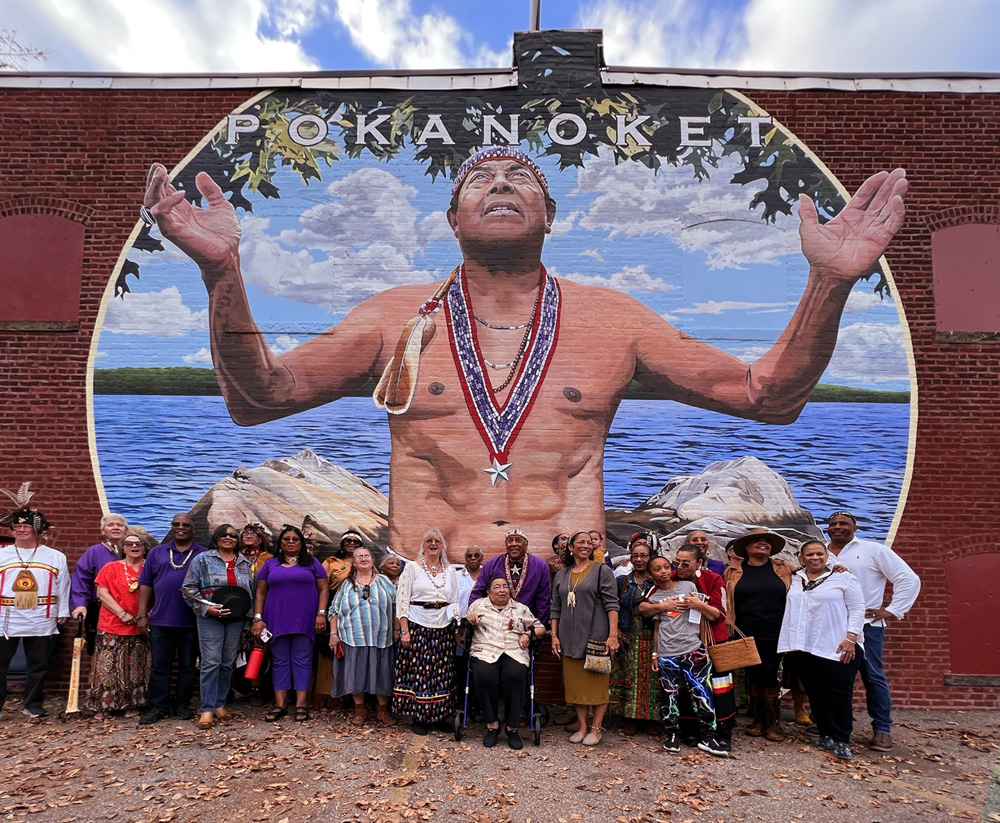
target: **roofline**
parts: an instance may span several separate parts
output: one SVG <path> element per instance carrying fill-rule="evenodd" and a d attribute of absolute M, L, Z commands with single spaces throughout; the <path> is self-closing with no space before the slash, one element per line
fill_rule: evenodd
<path fill-rule="evenodd" d="M 517 86 L 517 72 L 513 69 L 474 69 L 406 70 L 356 70 L 250 74 L 244 73 L 170 73 L 160 74 L 81 72 L 0 72 L 0 88 L 108 90 L 176 90 L 301 88 L 310 90 L 329 89 L 387 89 L 419 91 L 506 88 Z M 1000 93 L 1000 73 L 843 73 L 730 71 L 647 67 L 643 68 L 611 66 L 601 70 L 604 85 L 647 85 L 772 90 L 890 91 L 901 93 Z"/>

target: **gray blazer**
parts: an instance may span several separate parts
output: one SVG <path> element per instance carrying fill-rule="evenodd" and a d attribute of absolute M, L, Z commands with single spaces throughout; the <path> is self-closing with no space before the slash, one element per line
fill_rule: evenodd
<path fill-rule="evenodd" d="M 594 563 L 588 574 L 576 589 L 576 605 L 572 608 L 568 606 L 567 600 L 571 585 L 570 576 L 572 568 L 564 568 L 557 572 L 553 580 L 550 618 L 559 619 L 558 634 L 563 656 L 580 659 L 585 658 L 588 639 L 605 640 L 609 637 L 609 623 L 608 612 L 618 612 L 619 606 L 616 581 L 612 570 L 603 563 Z"/>

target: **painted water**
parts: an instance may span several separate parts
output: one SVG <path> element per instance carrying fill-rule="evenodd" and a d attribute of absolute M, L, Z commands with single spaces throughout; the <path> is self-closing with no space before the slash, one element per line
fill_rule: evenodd
<path fill-rule="evenodd" d="M 863 535 L 876 540 L 886 536 L 898 503 L 905 470 L 910 410 L 907 404 L 810 403 L 793 426 L 774 426 L 736 419 L 670 402 L 650 400 L 624 400 L 619 410 L 607 444 L 605 459 L 606 508 L 631 509 L 655 493 L 673 476 L 698 472 L 712 461 L 753 454 L 786 479 L 800 504 L 818 519 L 841 507 L 857 513 Z M 157 534 L 165 532 L 174 512 L 188 510 L 218 480 L 240 466 L 253 467 L 270 458 L 287 457 L 307 448 L 388 492 L 389 435 L 386 418 L 367 397 L 344 398 L 331 405 L 251 428 L 234 426 L 220 397 L 131 396 L 94 396 L 95 428 L 100 469 L 110 509 Z"/>

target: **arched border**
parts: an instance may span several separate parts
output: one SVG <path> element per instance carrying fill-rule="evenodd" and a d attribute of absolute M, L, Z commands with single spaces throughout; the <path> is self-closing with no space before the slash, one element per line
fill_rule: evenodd
<path fill-rule="evenodd" d="M 0 218 L 17 215 L 36 214 L 50 214 L 70 219 L 85 225 L 95 216 L 96 212 L 94 208 L 72 201 L 59 198 L 35 195 L 12 198 L 0 201 Z"/>

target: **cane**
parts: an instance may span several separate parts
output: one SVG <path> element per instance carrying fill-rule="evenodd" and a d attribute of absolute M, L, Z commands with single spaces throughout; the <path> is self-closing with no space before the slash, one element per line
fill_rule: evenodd
<path fill-rule="evenodd" d="M 77 634 L 73 642 L 72 659 L 69 688 L 66 710 L 58 718 L 64 723 L 70 714 L 76 714 L 80 712 L 79 705 L 79 697 L 80 675 L 83 651 L 86 643 L 84 623 L 84 619 L 81 615 L 78 619 L 78 627 Z"/>

